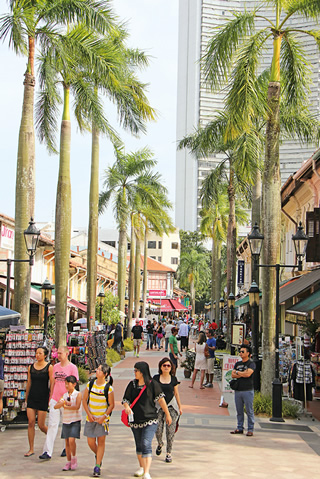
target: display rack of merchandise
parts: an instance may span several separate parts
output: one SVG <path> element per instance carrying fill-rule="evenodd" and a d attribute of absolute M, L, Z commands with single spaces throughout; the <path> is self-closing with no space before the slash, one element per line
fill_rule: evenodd
<path fill-rule="evenodd" d="M 291 370 L 293 362 L 296 360 L 296 347 L 292 343 L 290 337 L 279 337 L 279 372 L 280 378 L 282 383 L 287 383 L 289 379 L 289 374 Z"/>
<path fill-rule="evenodd" d="M 97 331 L 92 334 L 88 335 L 86 346 L 87 354 L 87 366 L 90 371 L 94 371 L 100 364 L 105 364 L 106 358 L 106 347 L 107 347 L 105 331 Z"/>
<path fill-rule="evenodd" d="M 43 344 L 43 331 L 35 329 L 30 330 L 22 329 L 15 329 L 18 327 L 13 327 L 6 333 L 5 342 L 4 373 L 4 388 L 3 403 L 4 401 L 3 415 L 4 419 L 1 431 L 5 430 L 6 424 L 14 423 L 17 424 L 27 424 L 26 411 L 26 403 L 25 399 L 29 365 L 35 361 L 35 352 L 38 346 Z"/>
<path fill-rule="evenodd" d="M 70 358 L 69 358 L 71 362 L 78 366 L 84 367 L 86 363 L 85 352 L 85 346 L 88 334 L 88 333 L 77 332 L 73 332 L 67 336 L 67 344 L 69 348 L 70 352 Z"/>
<path fill-rule="evenodd" d="M 315 394 L 314 396 L 315 398 L 320 400 L 320 353 L 311 353 L 311 361 L 314 369 L 315 375 Z"/>

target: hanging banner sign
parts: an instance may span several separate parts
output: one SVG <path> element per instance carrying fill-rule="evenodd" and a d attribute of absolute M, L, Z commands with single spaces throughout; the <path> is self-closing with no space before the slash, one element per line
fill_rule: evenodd
<path fill-rule="evenodd" d="M 231 325 L 233 326 L 232 327 L 231 344 L 235 346 L 243 344 L 243 342 L 245 338 L 246 331 L 245 330 L 245 324 L 241 323 L 235 323 Z"/>
<path fill-rule="evenodd" d="M 238 260 L 238 269 L 237 282 L 238 286 L 242 286 L 244 285 L 245 269 L 245 261 L 243 260 Z"/>
<path fill-rule="evenodd" d="M 13 250 L 14 248 L 14 229 L 12 229 L 3 224 L 1 226 L 1 248 L 6 249 Z"/>
<path fill-rule="evenodd" d="M 165 289 L 161 289 L 155 290 L 151 289 L 150 291 L 149 289 L 149 293 L 148 297 L 157 297 L 155 298 L 162 297 L 166 297 L 167 291 Z"/>

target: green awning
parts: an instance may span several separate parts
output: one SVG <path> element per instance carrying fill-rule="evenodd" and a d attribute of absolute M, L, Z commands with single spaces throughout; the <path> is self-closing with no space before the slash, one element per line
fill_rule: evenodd
<path fill-rule="evenodd" d="M 235 307 L 238 307 L 243 305 L 249 303 L 249 294 L 247 294 L 247 295 L 241 298 L 235 302 Z M 260 292 L 259 297 L 261 298 L 262 296 L 262 292 Z"/>
<path fill-rule="evenodd" d="M 320 307 L 320 289 L 319 289 L 308 297 L 302 300 L 289 308 L 290 312 L 297 312 L 308 313 Z"/>

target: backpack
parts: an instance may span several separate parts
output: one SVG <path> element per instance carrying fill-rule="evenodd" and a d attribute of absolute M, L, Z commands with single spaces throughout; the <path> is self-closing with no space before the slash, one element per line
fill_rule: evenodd
<path fill-rule="evenodd" d="M 108 408 L 109 406 L 108 394 L 109 392 L 109 387 L 112 386 L 113 382 L 113 379 L 110 375 L 109 379 L 104 388 L 104 393 L 106 400 Z M 89 384 L 88 393 L 87 404 L 89 404 L 90 394 L 94 383 L 96 379 L 97 378 L 92 378 L 94 379 L 90 379 Z M 110 415 L 110 417 L 112 413 L 111 411 Z"/>

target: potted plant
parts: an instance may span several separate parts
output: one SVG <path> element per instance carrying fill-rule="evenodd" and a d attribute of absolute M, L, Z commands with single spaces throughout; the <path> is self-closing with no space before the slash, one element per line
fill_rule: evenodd
<path fill-rule="evenodd" d="M 186 353 L 186 357 L 184 361 L 181 363 L 181 367 L 185 368 L 184 369 L 184 374 L 185 378 L 190 378 L 192 373 L 194 369 L 195 361 L 196 354 L 194 350 L 188 349 L 187 349 Z"/>

